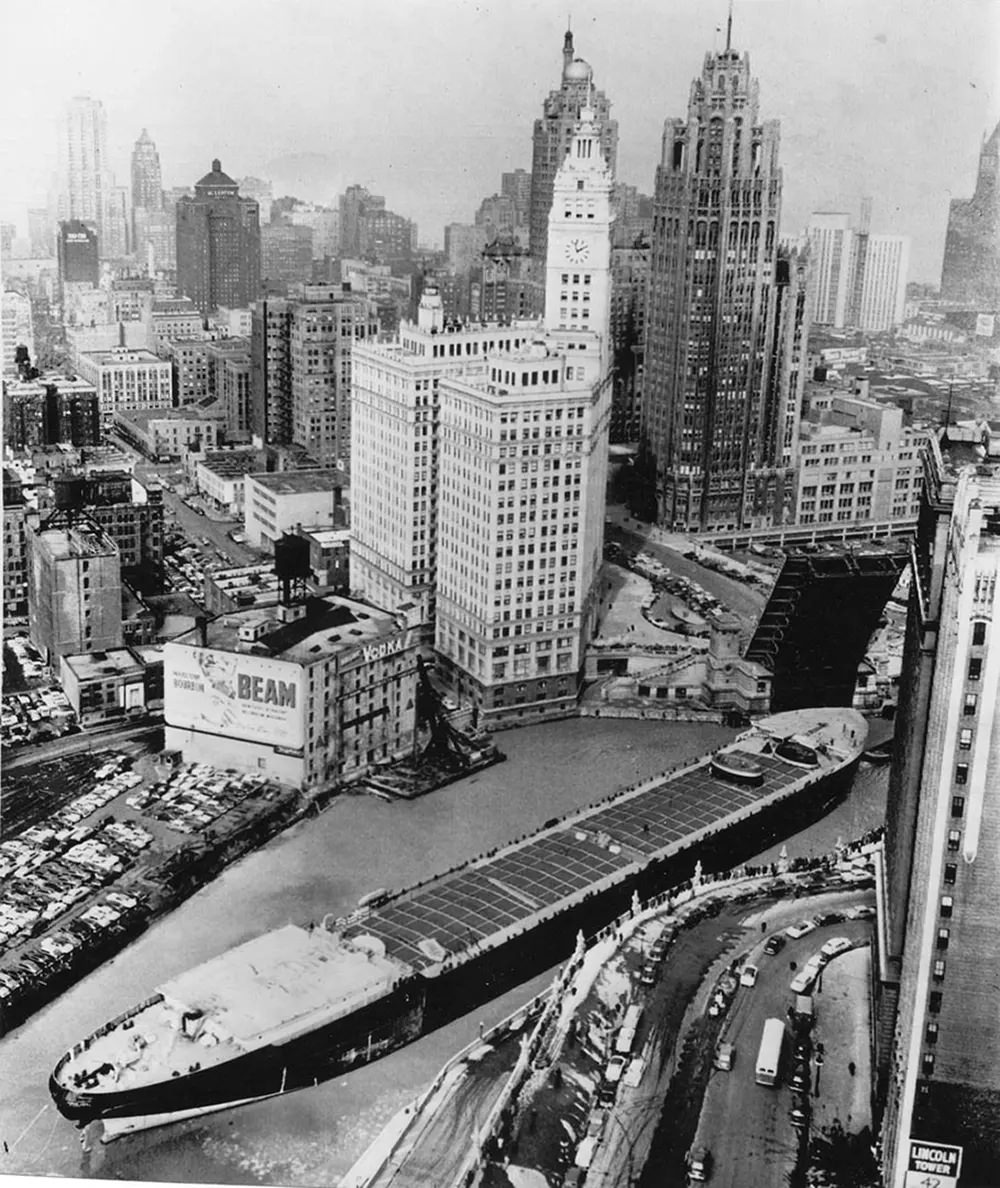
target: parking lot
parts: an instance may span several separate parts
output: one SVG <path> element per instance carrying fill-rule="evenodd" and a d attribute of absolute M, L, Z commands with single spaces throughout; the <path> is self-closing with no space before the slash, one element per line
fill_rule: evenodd
<path fill-rule="evenodd" d="M 39 653 L 24 634 L 15 634 L 4 640 L 4 692 L 0 714 L 0 745 L 7 754 L 11 748 L 79 732 L 79 725 L 66 697 L 52 678 Z"/>

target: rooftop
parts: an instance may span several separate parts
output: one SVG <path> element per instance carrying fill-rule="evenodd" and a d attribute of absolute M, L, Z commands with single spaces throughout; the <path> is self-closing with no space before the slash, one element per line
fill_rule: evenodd
<path fill-rule="evenodd" d="M 127 647 L 104 652 L 100 651 L 62 657 L 63 661 L 80 680 L 90 680 L 106 677 L 126 675 L 141 674 L 144 667 L 141 659 Z"/>
<path fill-rule="evenodd" d="M 396 633 L 402 629 L 394 616 L 361 603 L 331 596 L 326 598 L 310 597 L 306 602 L 306 612 L 303 618 L 284 624 L 277 617 L 277 607 L 269 613 L 259 607 L 226 613 L 206 624 L 207 646 L 223 651 L 247 651 L 304 664 L 312 663 L 322 658 L 361 647 Z M 251 645 L 239 640 L 239 628 L 258 623 L 265 624 L 259 637 Z M 190 645 L 199 643 L 195 632 L 177 640 Z"/>
<path fill-rule="evenodd" d="M 311 492 L 332 492 L 347 486 L 347 479 L 343 472 L 333 469 L 326 470 L 311 470 L 258 473 L 253 474 L 253 482 L 278 495 L 304 494 Z"/>
<path fill-rule="evenodd" d="M 169 368 L 169 363 L 161 359 L 150 351 L 140 348 L 116 348 L 109 351 L 82 352 L 82 358 L 92 362 L 98 366 L 104 366 L 117 365 L 121 366 L 157 364 Z"/>
<path fill-rule="evenodd" d="M 257 451 L 252 449 L 247 451 L 219 452 L 207 453 L 199 464 L 214 475 L 223 478 L 230 478 L 243 476 L 253 472 L 259 464 Z"/>
<path fill-rule="evenodd" d="M 337 529 L 317 528 L 319 529 L 306 529 L 300 534 L 324 548 L 347 543 L 350 538 L 350 529 L 345 528 Z"/>
<path fill-rule="evenodd" d="M 116 410 L 116 417 L 120 420 L 125 420 L 141 428 L 147 428 L 152 422 L 165 421 L 185 421 L 194 420 L 199 422 L 219 419 L 199 411 L 196 405 L 177 408 L 127 409 Z"/>
<path fill-rule="evenodd" d="M 118 556 L 118 549 L 112 538 L 99 528 L 85 524 L 78 524 L 68 527 L 58 527 L 44 528 L 38 532 L 36 538 L 51 558 L 55 560 L 113 555 Z"/>

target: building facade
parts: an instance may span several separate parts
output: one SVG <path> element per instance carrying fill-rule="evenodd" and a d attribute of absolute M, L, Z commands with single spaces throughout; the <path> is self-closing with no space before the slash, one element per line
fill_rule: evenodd
<path fill-rule="evenodd" d="M 610 119 L 610 104 L 603 92 L 594 89 L 592 70 L 587 62 L 574 56 L 573 34 L 567 30 L 563 46 L 563 71 L 559 89 L 551 92 L 544 103 L 542 116 L 534 122 L 532 166 L 530 177 L 529 248 L 531 257 L 543 268 L 547 257 L 547 241 L 550 210 L 552 206 L 554 180 L 570 148 L 583 107 L 589 106 L 594 113 L 601 153 L 613 176 L 617 167 L 618 122 Z"/>
<path fill-rule="evenodd" d="M 118 348 L 105 352 L 81 352 L 78 358 L 79 375 L 97 389 L 103 432 L 110 428 L 116 411 L 123 409 L 169 408 L 173 405 L 171 364 L 146 350 Z"/>
<path fill-rule="evenodd" d="M 292 302 L 288 329 L 291 401 L 291 440 L 303 447 L 322 464 L 348 470 L 350 465 L 351 381 L 351 355 L 354 343 L 378 336 L 378 323 L 373 305 L 367 298 L 342 288 L 327 286 L 305 286 L 302 297 Z"/>
<path fill-rule="evenodd" d="M 214 450 L 220 444 L 221 426 L 219 418 L 200 415 L 196 410 L 174 409 L 158 410 L 119 410 L 114 417 L 114 434 L 153 461 L 169 461 L 181 459 L 189 450 Z"/>
<path fill-rule="evenodd" d="M 814 324 L 842 328 L 848 319 L 853 289 L 852 282 L 852 267 L 855 257 L 854 235 L 849 214 L 838 212 L 816 212 L 811 217 L 807 232 L 814 263 L 814 274 L 810 288 L 811 320 Z"/>
<path fill-rule="evenodd" d="M 981 148 L 975 191 L 971 199 L 952 199 L 950 206 L 941 281 L 941 295 L 943 299 L 991 311 L 1000 310 L 1000 123 Z"/>
<path fill-rule="evenodd" d="M 945 428 L 926 450 L 926 487 L 916 541 L 888 810 L 885 858 L 885 920 L 876 1051 L 884 1056 L 878 1094 L 884 1102 L 880 1146 L 885 1184 L 897 1188 L 907 1185 L 912 1145 L 962 1147 L 961 1183 L 995 1184 L 1000 1163 L 1000 1024 L 992 957 L 1000 948 L 1000 922 L 996 910 L 1000 824 L 1000 804 L 994 794 L 1000 772 L 1000 470 L 967 442 L 952 443 Z"/>
<path fill-rule="evenodd" d="M 666 120 L 655 186 L 651 273 L 647 307 L 641 427 L 642 463 L 649 493 L 649 515 L 677 531 L 698 531 L 760 524 L 791 509 L 780 472 L 795 440 L 790 428 L 797 414 L 795 384 L 801 390 L 807 316 L 803 299 L 804 271 L 797 253 L 781 253 L 777 240 L 782 187 L 777 121 L 760 121 L 758 83 L 751 77 L 749 59 L 726 46 L 724 51 L 706 55 L 702 75 L 692 82 L 687 120 Z"/>
<path fill-rule="evenodd" d="M 88 96 L 77 96 L 70 101 L 59 127 L 59 186 L 58 217 L 63 220 L 78 220 L 91 224 L 99 233 L 101 254 L 106 254 L 104 241 L 106 237 L 113 177 L 110 167 L 107 145 L 107 120 L 103 103 Z"/>
<path fill-rule="evenodd" d="M 15 450 L 28 449 L 65 443 L 75 446 L 91 446 L 99 444 L 102 439 L 98 400 L 94 386 L 74 376 L 46 375 L 30 381 L 12 381 L 4 383 L 4 444 Z"/>
<path fill-rule="evenodd" d="M 910 246 L 910 238 L 902 236 L 870 235 L 866 237 L 863 279 L 860 288 L 860 300 L 856 322 L 859 329 L 868 332 L 885 332 L 901 325 L 904 319 L 905 302 Z"/>
<path fill-rule="evenodd" d="M 131 203 L 133 211 L 141 209 L 152 211 L 160 211 L 163 207 L 163 195 L 162 176 L 159 156 L 155 143 L 144 127 L 134 145 L 131 160 Z"/>
<path fill-rule="evenodd" d="M 243 307 L 256 299 L 259 293 L 261 256 L 259 208 L 255 200 L 240 197 L 237 184 L 222 171 L 220 160 L 214 159 L 211 171 L 196 183 L 193 197 L 182 197 L 176 204 L 177 250 L 177 288 L 179 294 L 189 296 L 205 317 L 218 306 Z"/>
<path fill-rule="evenodd" d="M 302 527 L 332 528 L 342 526 L 344 519 L 343 491 L 346 485 L 344 474 L 331 470 L 303 470 L 248 474 L 245 483 L 244 516 L 248 543 L 255 548 L 269 548 L 283 535 Z"/>
<path fill-rule="evenodd" d="M 28 608 L 30 637 L 47 662 L 54 663 L 63 655 L 108 650 L 122 646 L 122 592 L 118 549 L 113 540 L 93 524 L 78 522 L 73 525 L 52 526 L 42 525 L 28 532 Z"/>
<path fill-rule="evenodd" d="M 351 579 L 354 592 L 382 607 L 406 612 L 428 642 L 433 639 L 437 574 L 437 524 L 435 495 L 439 486 L 440 416 L 439 382 L 445 377 L 483 375 L 488 355 L 526 348 L 535 334 L 535 323 L 511 326 L 447 324 L 437 289 L 427 286 L 422 294 L 417 323 L 402 323 L 396 341 L 389 343 L 370 339 L 355 345 L 352 361 L 352 436 Z"/>
<path fill-rule="evenodd" d="M 100 267 L 97 231 L 92 226 L 77 219 L 59 223 L 57 242 L 57 257 L 60 284 L 86 284 L 96 287 L 100 278 Z"/>
<path fill-rule="evenodd" d="M 482 719 L 528 720 L 563 710 L 575 703 L 583 673 L 585 649 L 597 621 L 611 399 L 609 326 L 612 175 L 604 151 L 605 127 L 598 112 L 584 106 L 563 163 L 555 177 L 547 238 L 545 322 L 526 344 L 509 352 L 489 353 L 482 377 L 447 377 L 440 379 L 439 480 L 437 487 L 437 587 L 435 645 L 441 671 L 460 697 L 471 701 Z"/>
<path fill-rule="evenodd" d="M 267 444 L 286 444 L 292 441 L 290 338 L 289 334 L 291 311 L 288 299 L 268 297 L 255 302 L 252 307 L 251 324 L 250 430 L 252 441 L 259 446 Z"/>
<path fill-rule="evenodd" d="M 279 605 L 228 614 L 207 623 L 202 636 L 197 632 L 164 645 L 166 747 L 181 751 L 186 762 L 202 762 L 258 773 L 302 789 L 317 789 L 362 775 L 375 763 L 411 754 L 415 741 L 416 647 L 404 624 L 397 618 L 356 602 L 331 597 L 313 598 L 298 606 Z"/>

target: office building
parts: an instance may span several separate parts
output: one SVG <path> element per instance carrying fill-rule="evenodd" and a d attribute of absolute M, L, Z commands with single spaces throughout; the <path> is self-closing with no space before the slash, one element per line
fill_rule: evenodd
<path fill-rule="evenodd" d="M 808 413 L 801 421 L 795 455 L 797 463 L 794 523 L 801 525 L 870 522 L 902 533 L 916 528 L 923 481 L 921 452 L 927 440 L 927 431 L 904 424 L 902 409 L 847 392 L 825 391 L 818 387 L 808 397 Z"/>
<path fill-rule="evenodd" d="M 125 348 L 114 348 L 108 351 L 82 352 L 77 357 L 77 366 L 81 377 L 97 389 L 100 407 L 102 431 L 109 429 L 117 409 L 169 408 L 173 406 L 171 364 L 146 350 Z"/>
<path fill-rule="evenodd" d="M 19 371 L 18 360 L 26 350 L 29 361 L 35 358 L 35 349 L 31 299 L 25 292 L 9 288 L 5 288 L 0 299 L 0 312 L 2 316 L 3 376 L 17 375 Z"/>
<path fill-rule="evenodd" d="M 107 117 L 102 103 L 87 96 L 79 96 L 70 101 L 59 127 L 59 219 L 64 220 L 79 220 L 91 224 L 98 232 L 102 257 L 106 254 L 104 240 L 107 234 L 111 192 L 114 182 L 110 168 L 107 145 Z"/>
<path fill-rule="evenodd" d="M 55 663 L 62 655 L 104 651 L 122 646 L 122 591 L 118 550 L 113 540 L 95 525 L 80 519 L 75 522 L 49 526 L 44 523 L 28 533 L 28 605 L 30 638 L 48 663 Z"/>
<path fill-rule="evenodd" d="M 310 282 L 312 275 L 313 247 L 313 231 L 309 226 L 292 224 L 288 222 L 266 224 L 261 229 L 261 281 L 268 293 L 286 293 L 290 285 Z"/>
<path fill-rule="evenodd" d="M 29 247 L 30 256 L 35 259 L 47 259 L 55 256 L 55 245 L 54 226 L 48 208 L 28 208 L 28 225 Z"/>
<path fill-rule="evenodd" d="M 269 549 L 286 533 L 293 533 L 299 528 L 342 528 L 345 520 L 344 491 L 347 485 L 345 476 L 337 470 L 303 470 L 247 474 L 244 486 L 244 515 L 247 540 L 251 547 Z"/>
<path fill-rule="evenodd" d="M 140 322 L 147 323 L 151 320 L 154 297 L 154 282 L 147 277 L 128 276 L 112 279 L 110 289 L 110 319 L 115 322 Z"/>
<path fill-rule="evenodd" d="M 941 279 L 941 298 L 990 312 L 1000 309 L 1000 122 L 981 148 L 975 189 L 971 199 L 951 199 Z"/>
<path fill-rule="evenodd" d="M 3 607 L 6 618 L 26 616 L 28 611 L 28 545 L 27 541 L 29 528 L 34 518 L 26 505 L 20 478 L 15 471 L 3 468 Z"/>
<path fill-rule="evenodd" d="M 57 243 L 58 272 L 60 284 L 87 284 L 96 288 L 100 278 L 100 266 L 97 234 L 93 227 L 78 220 L 71 220 L 59 224 Z"/>
<path fill-rule="evenodd" d="M 355 343 L 378 335 L 378 325 L 374 307 L 368 299 L 345 288 L 330 286 L 304 286 L 299 297 L 290 302 L 288 336 L 291 424 L 291 440 L 303 447 L 323 465 L 331 465 L 347 470 L 350 464 L 350 432 L 351 410 L 350 383 L 351 352 Z"/>
<path fill-rule="evenodd" d="M 467 273 L 479 260 L 487 242 L 487 228 L 479 224 L 461 224 L 453 223 L 445 226 L 444 235 L 444 249 L 450 271 L 455 274 Z"/>
<path fill-rule="evenodd" d="M 797 253 L 778 250 L 781 190 L 778 121 L 760 121 L 758 83 L 751 77 L 749 57 L 733 51 L 728 39 L 725 50 L 706 54 L 702 75 L 693 81 L 687 118 L 666 120 L 655 186 L 651 274 L 647 305 L 642 404 L 642 463 L 649 494 L 647 513 L 674 530 L 692 531 L 766 525 L 791 516 L 792 490 L 788 471 L 804 371 L 805 344 L 804 259 Z"/>
<path fill-rule="evenodd" d="M 144 208 L 138 208 L 133 211 L 134 243 L 134 252 L 139 267 L 151 276 L 164 272 L 171 273 L 176 269 L 176 218 L 174 209 L 153 210 Z"/>
<path fill-rule="evenodd" d="M 192 338 L 200 335 L 204 327 L 204 317 L 193 301 L 187 297 L 153 297 L 150 325 L 153 349 L 158 350 L 168 340 L 173 339 Z"/>
<path fill-rule="evenodd" d="M 554 179 L 569 150 L 582 109 L 587 105 L 594 112 L 601 153 L 613 176 L 616 168 L 618 133 L 617 122 L 610 119 L 610 104 L 603 92 L 594 89 L 591 66 L 582 59 L 574 57 L 573 33 L 567 31 L 564 39 L 562 76 L 559 89 L 551 92 L 544 103 L 542 116 L 534 123 L 532 166 L 530 177 L 529 248 L 531 257 L 543 267 L 547 257 L 548 220 L 552 204 Z"/>
<path fill-rule="evenodd" d="M 340 257 L 353 258 L 380 264 L 410 261 L 417 246 L 417 226 L 412 221 L 387 209 L 384 196 L 372 194 L 364 187 L 356 184 L 348 187 L 339 198 Z"/>
<path fill-rule="evenodd" d="M 79 447 L 98 445 L 102 440 L 97 392 L 93 385 L 77 377 L 47 374 L 34 380 L 4 384 L 4 443 L 13 450 L 30 449 L 64 443 Z"/>
<path fill-rule="evenodd" d="M 446 323 L 440 293 L 431 285 L 423 290 L 416 323 L 404 322 L 392 343 L 371 339 L 355 344 L 352 357 L 351 583 L 356 594 L 384 608 L 405 611 L 428 642 L 433 640 L 437 562 L 436 494 L 439 485 L 440 417 L 439 383 L 442 377 L 483 375 L 489 353 L 519 350 L 529 345 L 537 328 L 534 323 L 504 327 Z"/>
<path fill-rule="evenodd" d="M 245 197 L 257 201 L 261 215 L 261 223 L 269 222 L 271 217 L 271 205 L 273 201 L 273 183 L 269 180 L 259 178 L 251 176 L 240 178 L 238 184 L 240 193 Z"/>
<path fill-rule="evenodd" d="M 884 1182 L 890 1188 L 908 1186 L 913 1146 L 962 1148 L 962 1184 L 997 1185 L 1000 1166 L 1000 1020 L 993 955 L 1000 951 L 1000 918 L 996 910 L 1000 855 L 1000 802 L 995 794 L 1000 753 L 1000 468 L 987 460 L 980 433 L 947 426 L 925 452 L 926 482 L 915 548 L 887 817 L 884 887 L 876 1045 L 880 1074 L 877 1098 L 884 1103 L 880 1143 Z"/>
<path fill-rule="evenodd" d="M 144 127 L 134 146 L 131 159 L 131 201 L 133 210 L 160 211 L 163 206 L 163 192 L 161 166 L 158 152 L 155 143 Z"/>
<path fill-rule="evenodd" d="M 195 409 L 176 408 L 149 410 L 118 410 L 114 417 L 114 435 L 155 462 L 175 461 L 182 459 L 189 450 L 202 451 L 215 450 L 220 443 L 224 424 L 219 417 L 202 413 Z"/>
<path fill-rule="evenodd" d="M 639 438 L 647 291 L 649 281 L 651 252 L 649 240 L 640 240 L 612 247 L 611 264 L 610 336 L 614 370 L 611 434 L 612 442 L 633 442 Z"/>
<path fill-rule="evenodd" d="M 207 393 L 219 403 L 224 413 L 226 439 L 231 443 L 250 441 L 251 405 L 251 340 L 247 337 L 234 336 L 221 338 L 206 343 L 206 357 L 208 374 Z"/>
<path fill-rule="evenodd" d="M 814 273 L 810 287 L 810 319 L 813 324 L 842 328 L 848 320 L 853 294 L 853 269 L 855 265 L 854 233 L 851 227 L 850 215 L 846 213 L 819 212 L 812 214 L 807 231 L 813 262 Z"/>
<path fill-rule="evenodd" d="M 206 317 L 218 306 L 243 307 L 257 298 L 260 284 L 260 238 L 259 207 L 255 200 L 240 197 L 237 184 L 222 171 L 220 160 L 214 159 L 211 171 L 196 183 L 193 197 L 181 197 L 176 204 L 177 248 L 177 293 L 189 297 Z"/>
<path fill-rule="evenodd" d="M 185 761 L 249 771 L 302 789 L 324 787 L 364 774 L 374 763 L 412 754 L 415 736 L 416 646 L 400 618 L 342 598 L 328 597 L 228 613 L 164 646 L 166 747 L 181 752 Z"/>
<path fill-rule="evenodd" d="M 860 302 L 855 323 L 860 330 L 868 332 L 887 332 L 903 324 L 910 245 L 909 237 L 882 235 L 869 235 L 865 247 L 864 272 L 860 295 Z"/>
<path fill-rule="evenodd" d="M 460 696 L 472 702 L 483 720 L 527 720 L 563 710 L 575 703 L 584 668 L 584 652 L 596 624 L 602 552 L 611 386 L 609 334 L 611 198 L 613 180 L 604 151 L 605 124 L 598 111 L 583 107 L 562 166 L 555 175 L 547 237 L 545 319 L 527 341 L 507 353 L 489 351 L 481 376 L 445 376 L 439 382 L 439 475 L 437 492 L 437 561 L 435 639 L 439 670 Z"/>
<path fill-rule="evenodd" d="M 515 171 L 502 172 L 501 177 L 501 194 L 513 200 L 517 215 L 516 226 L 526 226 L 530 221 L 531 192 L 532 176 L 530 172 L 518 167 Z"/>
<path fill-rule="evenodd" d="M 288 299 L 271 297 L 253 303 L 251 317 L 251 368 L 250 425 L 251 439 L 259 446 L 267 444 L 286 444 L 292 441 L 290 329 L 291 307 Z"/>
<path fill-rule="evenodd" d="M 129 187 L 112 185 L 109 191 L 101 249 L 102 258 L 119 261 L 131 253 L 133 244 L 132 233 L 132 217 Z"/>
<path fill-rule="evenodd" d="M 173 401 L 174 406 L 185 406 L 196 403 L 209 395 L 209 372 L 208 349 L 211 344 L 205 331 L 188 338 L 169 338 L 159 345 L 159 354 L 170 363 Z"/>
<path fill-rule="evenodd" d="M 197 490 L 214 504 L 215 508 L 235 518 L 243 518 L 246 476 L 259 468 L 258 452 L 254 449 L 228 449 L 205 454 L 196 462 L 194 476 Z"/>

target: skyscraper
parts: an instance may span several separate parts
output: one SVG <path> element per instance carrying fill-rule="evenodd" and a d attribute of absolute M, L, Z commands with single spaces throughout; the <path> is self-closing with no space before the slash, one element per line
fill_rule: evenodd
<path fill-rule="evenodd" d="M 259 209 L 256 201 L 239 197 L 237 184 L 221 170 L 220 160 L 214 159 L 211 171 L 196 183 L 194 197 L 180 197 L 176 209 L 177 237 L 177 285 L 179 293 L 190 297 L 206 316 L 219 306 L 235 308 L 248 306 L 258 295 L 260 279 L 260 238 Z"/>
<path fill-rule="evenodd" d="M 108 163 L 106 114 L 102 103 L 87 96 L 78 96 L 71 101 L 60 126 L 59 143 L 60 183 L 60 219 L 77 219 L 91 223 L 101 236 L 101 250 L 104 255 L 107 210 L 113 179 Z"/>
<path fill-rule="evenodd" d="M 811 287 L 811 322 L 842 328 L 849 315 L 852 299 L 855 262 L 854 237 L 849 213 L 817 212 L 811 216 L 807 232 L 814 262 L 814 275 Z"/>
<path fill-rule="evenodd" d="M 91 226 L 77 219 L 60 223 L 57 241 L 57 255 L 60 284 L 86 283 L 96 288 L 100 277 L 99 251 L 97 233 Z"/>
<path fill-rule="evenodd" d="M 610 104 L 603 92 L 594 90 L 591 66 L 581 58 L 575 58 L 572 32 L 567 31 L 564 38 L 562 79 L 559 89 L 552 91 L 544 102 L 543 115 L 534 123 L 532 167 L 530 183 L 529 250 L 533 259 L 544 265 L 547 258 L 548 219 L 552 204 L 554 179 L 571 145 L 582 109 L 586 106 L 592 110 L 602 156 L 613 176 L 616 168 L 618 133 L 617 122 L 610 119 Z"/>
<path fill-rule="evenodd" d="M 597 621 L 611 397 L 609 333 L 611 196 L 613 177 L 604 154 L 605 125 L 597 112 L 584 106 L 554 183 L 547 238 L 545 320 L 523 345 L 488 354 L 482 376 L 440 378 L 439 481 L 437 485 L 437 593 L 435 646 L 442 674 L 485 720 L 530 720 L 574 705 L 582 676 L 584 652 Z"/>
<path fill-rule="evenodd" d="M 870 235 L 865 237 L 863 275 L 860 287 L 860 299 L 855 323 L 860 330 L 872 332 L 887 331 L 903 323 L 910 244 L 909 238 L 904 236 Z"/>
<path fill-rule="evenodd" d="M 915 550 L 887 816 L 884 943 L 876 1051 L 881 1056 L 878 1096 L 885 1104 L 880 1143 L 887 1187 L 904 1188 L 912 1145 L 963 1147 L 962 1184 L 1000 1184 L 1000 1018 L 995 956 L 1000 950 L 1000 917 L 996 909 L 1000 872 L 1000 703 L 1000 465 L 986 463 L 976 433 L 950 426 L 925 451 L 925 490 Z"/>
<path fill-rule="evenodd" d="M 941 282 L 941 298 L 990 310 L 1000 309 L 1000 122 L 981 148 L 976 188 L 971 199 L 952 199 L 950 207 Z"/>
<path fill-rule="evenodd" d="M 687 120 L 667 119 L 655 184 L 650 288 L 647 307 L 642 412 L 643 465 L 658 521 L 680 530 L 744 527 L 784 514 L 785 498 L 779 483 L 787 419 L 792 416 L 804 376 L 794 361 L 803 340 L 806 312 L 802 301 L 798 257 L 787 256 L 786 293 L 779 293 L 778 229 L 782 185 L 777 121 L 759 121 L 758 83 L 751 78 L 749 58 L 732 51 L 728 37 L 725 50 L 705 56 L 702 76 L 692 82 Z M 772 500 L 772 512 L 761 510 Z"/>
<path fill-rule="evenodd" d="M 288 444 L 291 440 L 291 372 L 289 331 L 291 302 L 282 298 L 263 298 L 252 305 L 251 343 L 250 431 L 253 442 L 259 446 Z"/>
<path fill-rule="evenodd" d="M 133 209 L 160 210 L 163 206 L 163 193 L 161 169 L 159 155 L 154 142 L 144 127 L 139 137 L 135 142 L 131 159 L 131 195 Z"/>

